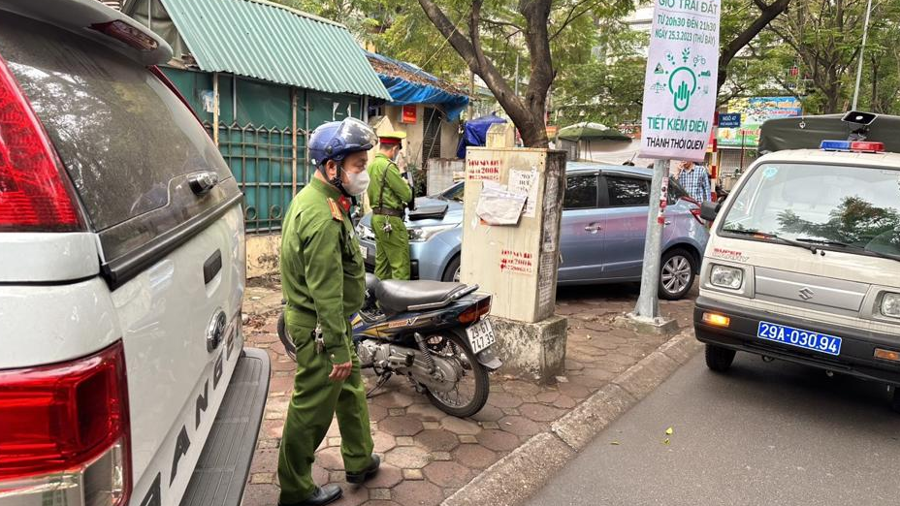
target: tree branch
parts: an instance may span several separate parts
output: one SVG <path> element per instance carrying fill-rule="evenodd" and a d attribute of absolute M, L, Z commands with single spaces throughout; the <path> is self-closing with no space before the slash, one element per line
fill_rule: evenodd
<path fill-rule="evenodd" d="M 480 43 L 478 23 L 480 19 L 480 11 L 483 0 L 474 0 L 472 10 L 469 14 L 470 21 L 469 38 L 462 34 L 433 0 L 418 0 L 426 15 L 457 52 L 466 62 L 472 72 L 480 76 L 491 91 L 496 99 L 520 130 L 527 145 L 536 146 L 541 144 L 529 144 L 525 134 L 526 127 L 533 125 L 532 111 L 515 95 L 513 90 L 490 59 L 485 56 Z M 543 138 L 546 147 L 546 135 L 544 131 Z"/>
<path fill-rule="evenodd" d="M 550 41 L 554 40 L 567 26 L 590 10 L 590 8 L 582 10 L 582 12 L 577 15 L 573 14 L 578 10 L 578 8 L 585 4 L 596 0 L 582 0 L 575 3 L 570 10 L 562 24 L 549 38 Z"/>
<path fill-rule="evenodd" d="M 727 69 L 729 64 L 739 52 L 743 48 L 748 44 L 773 20 L 779 15 L 786 10 L 791 0 L 776 0 L 771 4 L 767 5 L 761 0 L 754 0 L 761 12 L 759 16 L 742 32 L 725 46 L 722 50 L 719 61 L 719 66 L 717 88 L 717 93 L 727 79 Z"/>
<path fill-rule="evenodd" d="M 502 21 L 485 18 L 481 20 L 486 24 L 503 27 L 510 27 L 515 29 L 520 32 L 523 30 L 523 27 L 511 22 Z"/>

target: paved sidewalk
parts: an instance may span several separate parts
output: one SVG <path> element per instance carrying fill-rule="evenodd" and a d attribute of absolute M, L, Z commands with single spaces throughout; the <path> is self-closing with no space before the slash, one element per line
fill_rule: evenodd
<path fill-rule="evenodd" d="M 317 455 L 314 477 L 318 484 L 339 483 L 344 489 L 344 498 L 336 504 L 377 506 L 402 505 L 430 506 L 439 504 L 481 472 L 536 434 L 547 430 L 552 423 L 666 341 L 664 336 L 639 336 L 627 330 L 612 328 L 611 320 L 632 309 L 639 289 L 631 284 L 560 290 L 556 312 L 569 318 L 568 346 L 565 375 L 553 386 L 542 386 L 496 374 L 491 377 L 491 393 L 486 407 L 472 418 L 463 420 L 448 416 L 430 405 L 425 397 L 416 393 L 403 378 L 393 378 L 369 402 L 376 452 L 385 457 L 378 477 L 361 487 L 353 487 L 345 482 L 339 447 L 341 439 L 335 422 Z M 283 422 L 292 386 L 294 365 L 284 354 L 275 330 L 281 300 L 280 287 L 275 280 L 251 280 L 245 299 L 247 346 L 267 348 L 272 360 L 272 376 L 266 413 L 244 500 L 244 506 L 275 505 L 278 497 L 276 470 Z M 690 326 L 692 301 L 662 302 L 663 313 L 677 319 L 682 327 Z"/>

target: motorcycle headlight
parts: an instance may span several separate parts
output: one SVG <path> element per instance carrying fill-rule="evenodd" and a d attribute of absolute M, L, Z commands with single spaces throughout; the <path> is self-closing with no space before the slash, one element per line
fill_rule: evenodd
<path fill-rule="evenodd" d="M 900 318 L 900 294 L 896 293 L 885 293 L 882 298 L 881 309 L 881 313 L 885 316 L 895 318 Z"/>
<path fill-rule="evenodd" d="M 362 239 L 371 241 L 375 239 L 374 233 L 372 229 L 366 226 L 361 222 L 357 225 L 356 230 L 358 237 Z"/>
<path fill-rule="evenodd" d="M 409 237 L 411 242 L 425 242 L 435 235 L 445 231 L 450 230 L 460 225 L 454 224 L 452 225 L 445 225 L 427 226 L 411 228 L 408 229 Z"/>
<path fill-rule="evenodd" d="M 713 286 L 736 290 L 741 288 L 743 280 L 743 275 L 744 273 L 742 269 L 720 265 L 713 265 L 710 274 L 710 282 Z"/>

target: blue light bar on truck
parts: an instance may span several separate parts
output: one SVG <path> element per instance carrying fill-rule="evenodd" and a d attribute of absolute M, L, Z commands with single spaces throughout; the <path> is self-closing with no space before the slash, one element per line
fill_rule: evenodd
<path fill-rule="evenodd" d="M 826 151 L 851 151 L 851 141 L 835 140 L 823 140 L 820 145 L 820 149 Z"/>

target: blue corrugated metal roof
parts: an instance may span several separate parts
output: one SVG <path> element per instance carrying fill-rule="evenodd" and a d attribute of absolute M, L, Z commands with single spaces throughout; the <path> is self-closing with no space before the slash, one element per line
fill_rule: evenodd
<path fill-rule="evenodd" d="M 362 48 L 357 45 L 349 31 L 342 25 L 288 8 L 259 0 L 160 0 L 201 69 L 210 72 L 225 72 L 325 92 L 361 95 L 390 100 L 390 95 L 369 63 Z"/>

